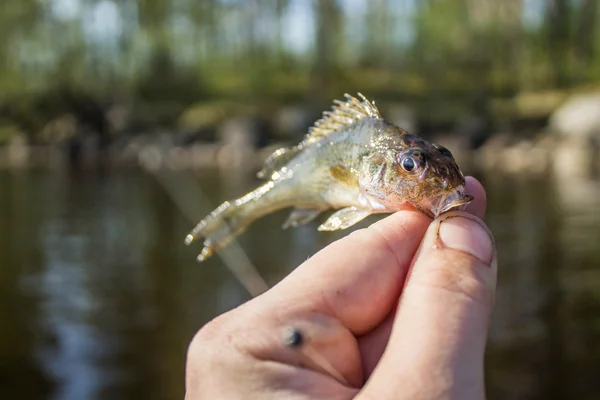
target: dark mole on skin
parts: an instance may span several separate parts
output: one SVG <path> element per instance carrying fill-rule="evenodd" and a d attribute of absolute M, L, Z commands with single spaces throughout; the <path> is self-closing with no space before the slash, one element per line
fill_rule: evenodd
<path fill-rule="evenodd" d="M 331 364 L 326 358 L 310 347 L 310 345 L 306 342 L 306 338 L 300 329 L 293 327 L 286 329 L 286 331 L 283 342 L 286 347 L 298 350 L 313 363 L 345 385 L 349 386 L 347 381 Z M 300 362 L 299 366 L 306 368 L 304 363 Z"/>
<path fill-rule="evenodd" d="M 285 336 L 284 339 L 284 345 L 287 347 L 297 348 L 302 346 L 305 341 L 304 336 L 301 331 L 297 328 L 292 328 L 287 331 Z"/>

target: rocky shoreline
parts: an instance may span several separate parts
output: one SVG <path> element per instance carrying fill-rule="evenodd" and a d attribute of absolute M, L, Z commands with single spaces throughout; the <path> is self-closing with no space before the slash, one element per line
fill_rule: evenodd
<path fill-rule="evenodd" d="M 91 169 L 100 167 L 110 169 L 130 168 L 184 170 L 216 169 L 253 171 L 258 170 L 268 155 L 278 148 L 294 143 L 298 140 L 289 139 L 261 146 L 260 127 L 244 119 L 233 119 L 220 124 L 215 141 L 186 141 L 181 139 L 183 134 L 164 133 L 132 136 L 102 146 L 95 135 L 84 135 L 74 136 L 57 144 L 39 145 L 30 145 L 19 135 L 0 149 L 0 169 L 45 168 L 59 169 L 65 168 Z M 556 110 L 549 119 L 548 127 L 535 135 L 521 135 L 510 131 L 487 134 L 483 143 L 473 146 L 473 136 L 463 132 L 452 132 L 427 135 L 426 137 L 451 149 L 464 170 L 493 170 L 509 174 L 521 173 L 540 174 L 550 171 L 566 176 L 598 173 L 600 169 L 600 94 L 592 93 L 573 97 Z M 414 125 L 414 121 L 400 117 L 399 126 Z M 292 126 L 303 123 L 296 121 Z"/>

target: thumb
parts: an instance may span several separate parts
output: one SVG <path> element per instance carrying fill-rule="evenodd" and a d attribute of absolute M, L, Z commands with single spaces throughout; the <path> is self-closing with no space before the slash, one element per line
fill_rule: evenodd
<path fill-rule="evenodd" d="M 491 233 L 481 220 L 470 214 L 462 212 L 451 212 L 441 216 L 431 224 L 412 262 L 412 268 L 399 303 L 388 346 L 362 393 L 367 398 L 484 398 L 483 360 L 489 322 L 493 306 L 497 272 L 496 254 Z"/>

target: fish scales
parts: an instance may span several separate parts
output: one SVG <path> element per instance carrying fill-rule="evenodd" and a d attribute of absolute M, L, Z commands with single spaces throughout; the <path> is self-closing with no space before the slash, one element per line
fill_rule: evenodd
<path fill-rule="evenodd" d="M 370 214 L 395 212 L 408 203 L 432 218 L 451 209 L 462 209 L 474 198 L 465 192 L 465 179 L 449 150 L 407 132 L 382 118 L 376 106 L 359 93 L 359 99 L 345 94 L 346 102 L 335 101 L 332 110 L 324 113 L 323 118 L 316 122 L 302 142 L 294 147 L 275 151 L 258 175 L 268 181 L 251 192 L 237 199 L 225 202 L 201 221 L 186 238 L 187 245 L 200 237 L 204 238 L 204 247 L 197 260 L 202 261 L 224 247 L 258 218 L 283 208 L 294 208 L 284 227 L 295 226 L 307 223 L 326 210 L 337 210 L 317 229 L 327 231 L 345 229 L 359 222 Z"/>

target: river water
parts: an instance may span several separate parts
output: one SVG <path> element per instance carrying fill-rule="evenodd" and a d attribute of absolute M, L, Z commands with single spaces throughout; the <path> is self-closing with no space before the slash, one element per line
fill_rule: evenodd
<path fill-rule="evenodd" d="M 197 219 L 223 199 L 240 194 L 257 183 L 252 177 L 208 171 L 201 173 L 147 173 L 136 170 L 112 172 L 0 171 L 0 399 L 183 399 L 183 380 L 186 345 L 202 323 L 250 298 L 217 256 L 200 266 L 194 260 L 199 247 L 187 248 L 182 240 Z M 488 395 L 492 399 L 599 398 L 600 366 L 600 183 L 592 178 L 519 177 L 478 174 L 488 192 L 488 222 L 496 237 L 499 254 L 499 285 L 486 362 Z M 311 254 L 343 234 L 317 233 L 313 224 L 293 230 L 280 231 L 286 213 L 278 213 L 257 222 L 239 241 L 241 247 L 271 285 L 279 280 Z"/>

